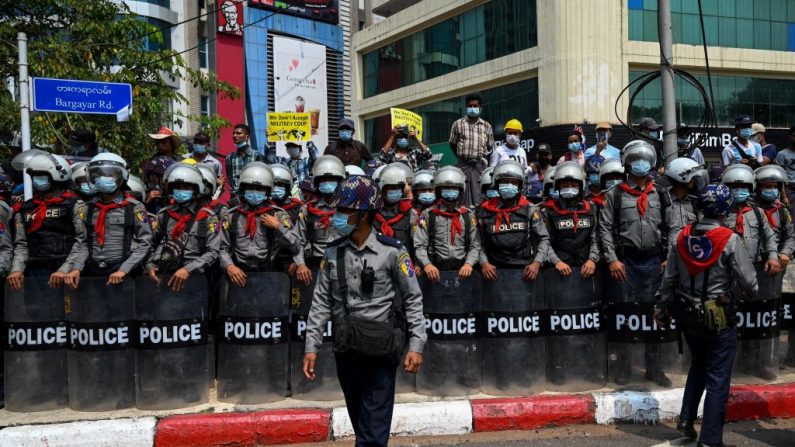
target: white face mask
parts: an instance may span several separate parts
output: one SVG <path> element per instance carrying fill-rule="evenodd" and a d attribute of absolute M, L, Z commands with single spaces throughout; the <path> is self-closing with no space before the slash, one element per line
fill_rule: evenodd
<path fill-rule="evenodd" d="M 520 136 L 516 135 L 507 135 L 506 137 L 506 141 L 508 144 L 516 146 L 520 143 Z"/>

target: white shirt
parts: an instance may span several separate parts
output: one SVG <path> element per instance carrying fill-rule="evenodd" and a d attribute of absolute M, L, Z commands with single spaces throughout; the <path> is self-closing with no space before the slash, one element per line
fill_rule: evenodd
<path fill-rule="evenodd" d="M 730 144 L 725 146 L 722 152 L 722 162 L 724 167 L 733 164 L 739 164 L 743 159 L 734 143 L 736 142 L 739 146 L 743 147 L 746 154 L 752 158 L 756 158 L 761 163 L 763 162 L 762 149 L 759 144 L 749 140 L 747 145 L 743 146 L 735 137 Z"/>
<path fill-rule="evenodd" d="M 508 144 L 503 144 L 493 151 L 491 156 L 490 165 L 493 167 L 497 165 L 502 161 L 507 160 L 514 160 L 519 162 L 527 174 L 528 170 L 528 164 L 525 150 L 518 145 L 514 150 L 506 145 Z"/>

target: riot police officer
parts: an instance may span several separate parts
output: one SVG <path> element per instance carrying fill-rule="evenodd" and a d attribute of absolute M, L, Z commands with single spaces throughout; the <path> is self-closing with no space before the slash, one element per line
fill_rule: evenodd
<path fill-rule="evenodd" d="M 220 259 L 221 267 L 226 273 L 233 285 L 244 287 L 246 283 L 246 272 L 266 272 L 275 270 L 275 262 L 279 253 L 284 251 L 289 257 L 298 254 L 300 248 L 298 238 L 288 214 L 282 210 L 272 205 L 268 199 L 274 184 L 274 176 L 270 167 L 260 162 L 251 162 L 241 170 L 238 190 L 243 199 L 241 204 L 231 210 L 229 232 L 224 234 L 221 245 Z"/>
<path fill-rule="evenodd" d="M 602 188 L 600 184 L 600 177 L 599 173 L 601 166 L 605 161 L 604 157 L 600 155 L 592 155 L 586 159 L 584 168 L 587 184 L 587 191 L 585 191 L 585 197 L 589 198 L 593 197 L 600 196 L 602 192 Z"/>
<path fill-rule="evenodd" d="M 604 201 L 605 190 L 606 191 L 625 181 L 626 175 L 624 167 L 620 160 L 616 159 L 608 159 L 600 166 L 599 173 L 599 182 L 602 193 L 600 194 L 602 202 Z"/>
<path fill-rule="evenodd" d="M 92 277 L 108 276 L 108 284 L 119 284 L 144 264 L 152 245 L 152 232 L 144 205 L 136 199 L 125 197 L 123 188 L 128 178 L 127 164 L 123 158 L 113 153 L 105 152 L 93 157 L 88 164 L 88 174 L 96 194 L 94 198 L 87 204 L 86 225 L 89 257 L 83 273 Z"/>
<path fill-rule="evenodd" d="M 694 191 L 696 178 L 702 170 L 700 165 L 690 158 L 676 158 L 670 162 L 665 170 L 664 176 L 670 181 L 671 186 L 668 193 L 671 206 L 667 210 L 666 220 L 669 224 L 669 245 L 675 242 L 678 232 L 686 225 L 696 221 L 695 208 L 696 198 Z"/>
<path fill-rule="evenodd" d="M 274 175 L 274 184 L 271 193 L 271 203 L 288 214 L 292 227 L 297 229 L 295 232 L 301 252 L 305 244 L 305 228 L 302 226 L 306 223 L 300 218 L 302 209 L 304 202 L 297 198 L 292 197 L 294 179 L 290 170 L 287 166 L 277 163 L 269 165 Z M 276 263 L 277 263 L 276 270 L 286 272 L 291 276 L 294 275 L 298 265 L 297 261 L 304 259 L 302 253 L 297 253 L 291 256 L 288 251 L 281 250 L 277 256 Z"/>
<path fill-rule="evenodd" d="M 72 288 L 77 288 L 82 266 L 87 258 L 86 235 L 83 219 L 86 212 L 85 203 L 67 189 L 71 172 L 67 161 L 60 156 L 47 153 L 42 153 L 31 158 L 26 165 L 25 171 L 31 176 L 34 190 L 33 198 L 24 202 L 15 216 L 14 256 L 10 273 L 7 279 L 11 288 L 15 290 L 21 290 L 24 276 L 49 276 L 49 284 L 52 289 L 64 284 Z"/>
<path fill-rule="evenodd" d="M 210 209 L 203 207 L 201 196 L 204 191 L 204 184 L 200 171 L 193 166 L 184 163 L 180 163 L 169 171 L 164 181 L 166 193 L 173 198 L 175 203 L 162 209 L 157 218 L 157 229 L 154 236 L 154 249 L 147 263 L 147 271 L 152 281 L 159 282 L 158 274 L 171 274 L 168 284 L 174 291 L 182 290 L 192 273 L 204 274 L 218 259 L 221 241 L 221 224 L 217 215 Z"/>
<path fill-rule="evenodd" d="M 755 269 L 743 246 L 742 238 L 722 225 L 733 204 L 733 196 L 726 185 L 709 185 L 698 194 L 697 209 L 703 216 L 698 222 L 686 225 L 677 237 L 676 245 L 670 252 L 659 291 L 659 302 L 654 318 L 664 325 L 668 323 L 666 313 L 669 308 L 676 318 L 678 328 L 683 331 L 692 356 L 677 427 L 684 435 L 694 440 L 697 436 L 694 426 L 702 394 L 706 388 L 699 446 L 722 446 L 722 434 L 729 392 L 732 365 L 737 349 L 737 332 L 732 314 L 731 292 L 735 282 L 749 293 L 756 294 L 758 288 Z"/>
<path fill-rule="evenodd" d="M 413 254 L 413 243 L 411 231 L 418 219 L 418 212 L 413 208 L 411 199 L 405 197 L 405 190 L 412 188 L 406 173 L 407 164 L 399 163 L 392 163 L 383 170 L 379 179 L 378 184 L 383 203 L 382 207 L 375 214 L 374 228 L 384 235 L 401 241 L 409 253 Z"/>
<path fill-rule="evenodd" d="M 418 214 L 427 209 L 435 203 L 437 199 L 434 192 L 433 181 L 434 174 L 430 171 L 426 170 L 416 171 L 414 175 L 414 180 L 412 184 L 414 207 Z"/>
<path fill-rule="evenodd" d="M 483 197 L 484 202 L 491 199 L 499 197 L 499 193 L 494 186 L 493 181 L 493 173 L 495 166 L 491 166 L 484 169 L 480 179 L 481 193 Z"/>
<path fill-rule="evenodd" d="M 599 236 L 612 281 L 623 283 L 624 295 L 621 302 L 638 302 L 650 304 L 658 287 L 662 264 L 667 254 L 669 225 L 665 218 L 669 207 L 668 196 L 657 190 L 651 179 L 651 172 L 657 161 L 655 148 L 646 141 L 634 140 L 627 144 L 622 151 L 622 162 L 627 176 L 626 181 L 607 191 L 604 205 L 599 214 Z M 670 387 L 672 383 L 663 371 L 662 350 L 658 343 L 645 343 L 645 379 L 664 387 Z M 617 370 L 614 379 L 617 384 L 623 385 L 629 382 L 631 375 L 631 363 L 630 352 L 622 346 L 615 354 Z"/>
<path fill-rule="evenodd" d="M 416 259 L 430 280 L 437 283 L 440 278 L 440 270 L 457 270 L 461 279 L 469 278 L 480 253 L 480 239 L 474 212 L 467 208 L 459 205 L 466 183 L 466 176 L 458 167 L 446 166 L 437 171 L 434 177 L 434 185 L 437 196 L 441 198 L 440 202 L 424 211 L 413 231 Z"/>
<path fill-rule="evenodd" d="M 499 193 L 499 198 L 492 198 L 482 204 L 479 224 L 482 249 L 480 256 L 481 269 L 484 279 L 492 281 L 498 280 L 498 269 L 504 268 L 513 269 L 523 269 L 523 280 L 533 281 L 537 279 L 540 268 L 545 261 L 549 247 L 549 235 L 546 227 L 535 207 L 520 193 L 525 180 L 524 170 L 520 163 L 513 160 L 506 160 L 497 165 L 493 171 L 494 186 Z"/>
<path fill-rule="evenodd" d="M 78 162 L 71 166 L 71 178 L 74 192 L 83 200 L 86 201 L 90 200 L 94 193 L 93 186 L 88 177 L 87 170 L 88 162 Z"/>
<path fill-rule="evenodd" d="M 362 176 L 352 176 L 342 182 L 334 199 L 329 205 L 337 210 L 333 218 L 333 225 L 343 237 L 328 245 L 319 271 L 307 327 L 307 335 L 303 367 L 304 374 L 309 380 L 314 380 L 317 353 L 323 341 L 323 333 L 328 321 L 333 318 L 335 339 L 334 347 L 338 374 L 358 446 L 386 446 L 389 437 L 396 381 L 396 369 L 407 343 L 409 352 L 403 358 L 403 367 L 407 372 L 416 373 L 422 362 L 422 351 L 426 339 L 421 294 L 408 253 L 400 241 L 375 233 L 372 228 L 375 210 L 381 205 L 374 181 Z M 356 330 L 366 326 L 366 331 Z"/>
<path fill-rule="evenodd" d="M 543 184 L 543 199 L 544 201 L 552 199 L 553 200 L 558 198 L 558 192 L 554 188 L 554 173 L 556 168 L 557 167 L 553 166 L 548 169 L 544 175 Z"/>

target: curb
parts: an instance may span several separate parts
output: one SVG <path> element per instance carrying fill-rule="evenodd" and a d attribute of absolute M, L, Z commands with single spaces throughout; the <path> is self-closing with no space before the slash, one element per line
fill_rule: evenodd
<path fill-rule="evenodd" d="M 346 409 L 342 407 L 331 410 L 315 409 L 298 409 L 170 416 L 157 420 L 153 417 L 11 427 L 0 430 L 0 447 L 67 446 L 173 447 L 250 446 L 320 442 L 354 436 Z M 439 401 L 395 404 L 391 430 L 393 436 L 455 435 L 468 433 L 508 430 L 530 430 L 546 427 L 580 424 L 655 423 L 676 418 L 680 410 L 683 388 L 651 392 L 626 391 L 579 394 L 543 395 L 528 397 Z M 785 384 L 731 387 L 727 411 L 727 421 L 795 417 L 795 382 Z"/>

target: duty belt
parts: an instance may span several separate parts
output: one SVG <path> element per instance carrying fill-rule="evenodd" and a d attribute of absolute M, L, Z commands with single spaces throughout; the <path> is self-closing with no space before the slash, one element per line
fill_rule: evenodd
<path fill-rule="evenodd" d="M 623 257 L 627 257 L 635 259 L 647 259 L 655 256 L 659 256 L 663 254 L 663 252 L 661 248 L 656 247 L 644 250 L 631 247 L 622 247 L 621 251 L 623 255 Z"/>
<path fill-rule="evenodd" d="M 463 267 L 465 260 L 461 260 L 447 259 L 443 260 L 439 259 L 432 259 L 431 262 L 436 268 L 442 271 L 456 271 Z"/>

